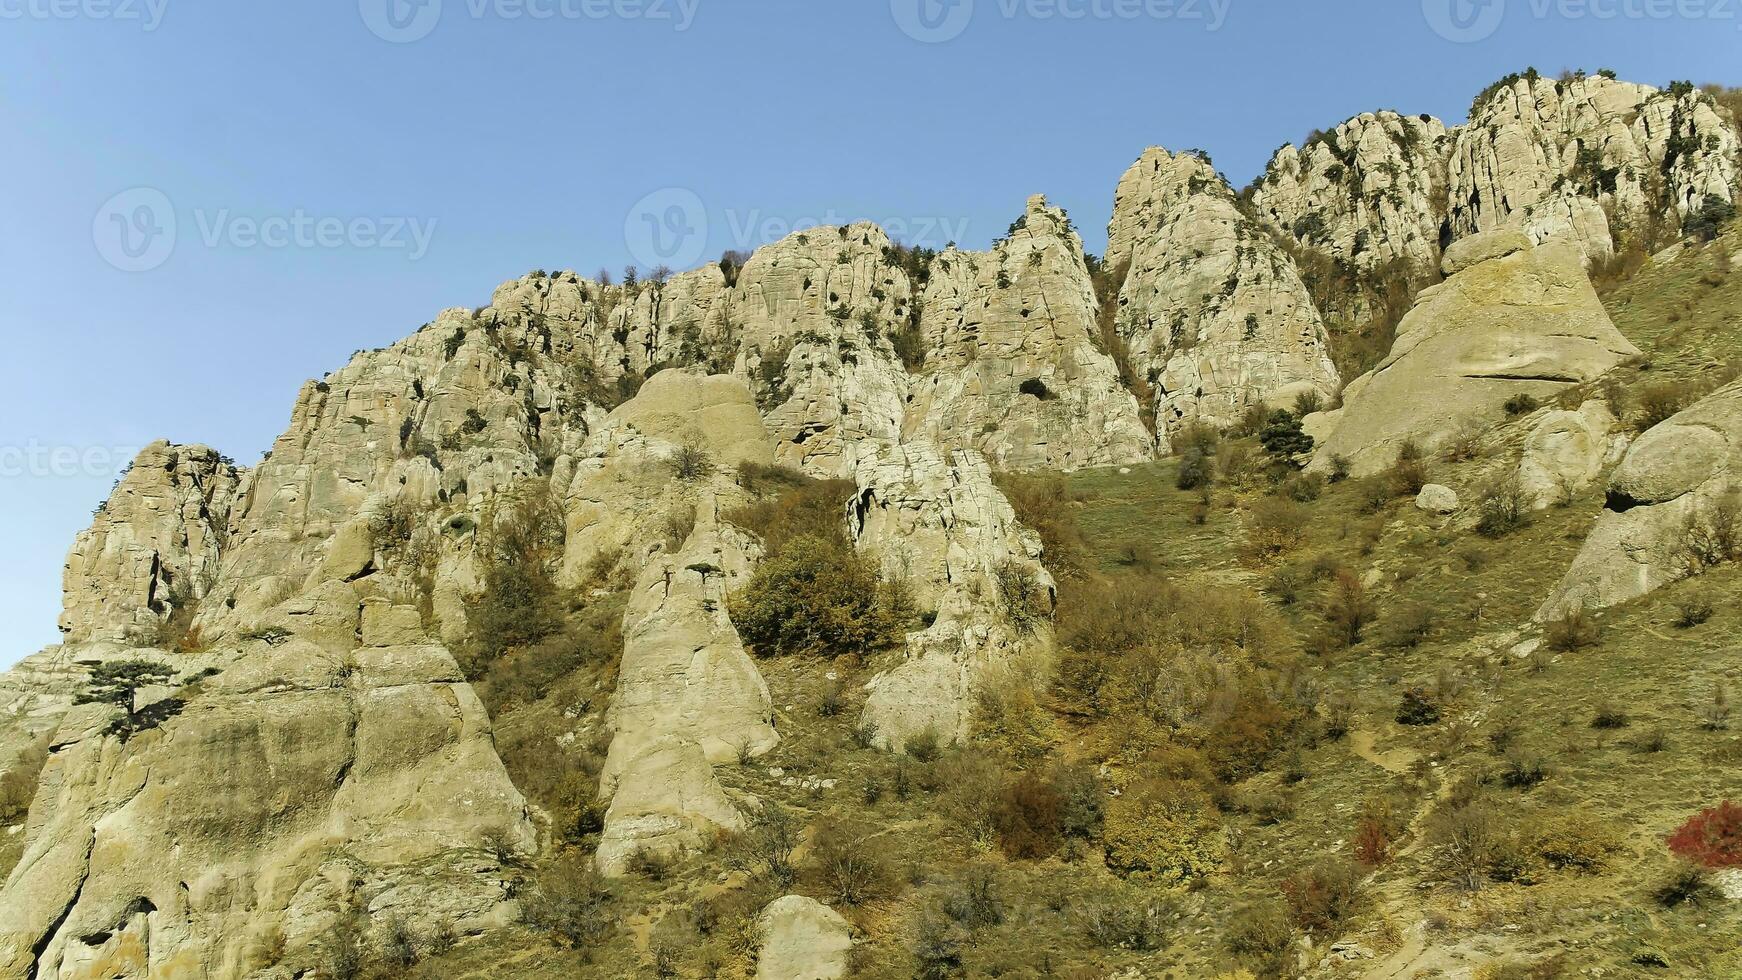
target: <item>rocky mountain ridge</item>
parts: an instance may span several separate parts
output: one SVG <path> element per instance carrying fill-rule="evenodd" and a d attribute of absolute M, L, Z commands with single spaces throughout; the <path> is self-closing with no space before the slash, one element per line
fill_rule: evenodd
<path fill-rule="evenodd" d="M 842 484 L 837 520 L 854 549 L 929 615 L 866 685 L 863 731 L 883 751 L 964 739 L 986 678 L 1048 654 L 1054 561 L 992 474 L 1128 466 L 1157 458 L 1198 425 L 1228 430 L 1282 408 L 1343 405 L 1306 421 L 1322 437 L 1314 470 L 1346 457 L 1359 476 L 1389 466 L 1403 441 L 1432 444 L 1519 394 L 1543 398 L 1593 382 L 1637 352 L 1606 316 L 1583 271 L 1641 226 L 1694 218 L 1710 200 L 1734 201 L 1742 151 L 1735 122 L 1699 91 L 1659 91 L 1598 76 L 1561 82 L 1523 75 L 1487 92 L 1464 128 L 1387 112 L 1359 117 L 1301 148 L 1284 147 L 1245 202 L 1202 156 L 1149 149 L 1118 184 L 1105 259 L 1092 265 L 1066 215 L 1037 196 L 989 252 L 914 253 L 869 224 L 803 231 L 733 262 L 616 286 L 542 271 L 499 286 L 486 308 L 445 311 L 415 334 L 302 387 L 285 433 L 256 467 L 240 468 L 204 446 L 146 448 L 70 552 L 65 575 L 64 642 L 0 677 L 0 784 L 30 787 L 21 855 L 0 890 L 0 971 L 20 977 L 310 976 L 325 968 L 352 910 L 365 913 L 364 945 L 385 943 L 392 928 L 484 934 L 519 914 L 510 868 L 550 844 L 549 823 L 512 783 L 492 740 L 491 720 L 455 654 L 470 639 L 505 507 L 532 495 L 561 517 L 554 572 L 570 590 L 627 581 L 620 669 L 610 703 L 597 869 L 621 877 L 638 859 L 689 855 L 752 823 L 760 805 L 720 775 L 774 749 L 783 736 L 766 683 L 727 610 L 763 558 L 763 543 L 731 516 L 756 500 L 739 475 L 782 467 Z M 1637 551 L 1730 490 L 1734 385 L 1638 440 L 1610 480 L 1613 501 L 1543 617 L 1576 600 L 1612 604 L 1675 579 L 1677 557 Z M 1385 361 L 1359 380 L 1340 377 L 1337 323 L 1373 313 L 1359 289 L 1326 304 L 1302 268 L 1312 254 L 1370 276 L 1401 263 L 1424 289 Z M 1539 450 L 1518 465 L 1592 481 L 1615 448 L 1582 410 L 1545 423 Z M 176 667 L 125 705 L 79 702 L 94 671 L 146 658 Z M 115 724 L 159 704 L 160 724 L 125 736 Z M 1011 582 L 1039 619 L 1012 614 Z"/>

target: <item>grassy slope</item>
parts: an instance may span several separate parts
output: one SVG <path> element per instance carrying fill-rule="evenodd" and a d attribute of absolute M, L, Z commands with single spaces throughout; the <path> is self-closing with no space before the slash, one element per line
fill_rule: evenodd
<path fill-rule="evenodd" d="M 1310 659 L 1312 683 L 1354 705 L 1349 737 L 1320 743 L 1300 756 L 1292 819 L 1266 827 L 1250 816 L 1227 816 L 1233 848 L 1227 871 L 1180 901 L 1171 948 L 1156 955 L 1095 948 L 1082 934 L 1079 909 L 1120 885 L 1095 859 L 1008 862 L 988 843 L 963 835 L 948 813 L 949 787 L 936 769 L 853 748 L 849 732 L 870 667 L 845 661 L 764 662 L 785 742 L 755 768 L 721 770 L 730 787 L 780 802 L 816 827 L 838 817 L 871 826 L 894 876 L 890 896 L 846 912 L 860 931 L 858 977 L 912 977 L 913 922 L 975 868 L 994 871 L 1005 922 L 976 931 L 963 951 L 971 976 L 1094 977 L 1140 963 L 1146 976 L 1207 977 L 1236 965 L 1219 943 L 1230 909 L 1275 892 L 1281 879 L 1327 854 L 1344 852 L 1364 800 L 1384 796 L 1407 827 L 1398 858 L 1366 883 L 1369 900 L 1344 938 L 1363 953 L 1316 968 L 1321 976 L 1466 976 L 1473 969 L 1554 962 L 1569 975 L 1600 967 L 1607 976 L 1742 977 L 1742 905 L 1663 910 L 1651 897 L 1669 864 L 1662 839 L 1689 814 L 1721 798 L 1742 795 L 1742 738 L 1700 729 L 1697 714 L 1719 677 L 1742 693 L 1742 612 L 1721 598 L 1714 619 L 1690 631 L 1673 627 L 1675 602 L 1692 590 L 1733 598 L 1742 574 L 1728 569 L 1609 613 L 1597 647 L 1534 662 L 1505 653 L 1509 629 L 1524 621 L 1564 570 L 1603 501 L 1595 488 L 1501 541 L 1482 539 L 1460 518 L 1433 518 L 1400 501 L 1378 515 L 1366 513 L 1354 486 L 1336 486 L 1311 506 L 1307 541 L 1289 560 L 1322 556 L 1379 576 L 1372 591 L 1382 616 L 1355 649 Z M 633 879 L 617 885 L 613 906 L 625 925 L 590 955 L 554 949 L 540 936 L 516 931 L 468 945 L 416 972 L 431 977 L 543 976 L 586 977 L 654 976 L 648 951 L 658 933 L 679 950 L 677 976 L 742 976 L 749 968 L 728 927 L 774 894 L 704 857 L 653 881 Z M 1484 788 L 1514 819 L 1536 812 L 1584 812 L 1608 824 L 1624 843 L 1597 874 L 1557 873 L 1535 886 L 1497 885 L 1469 894 L 1444 882 L 1425 831 L 1435 807 L 1457 782 L 1500 766 L 1488 735 L 1503 724 L 1516 725 L 1516 744 L 1548 761 L 1549 777 L 1530 791 Z M 1190 520 L 1197 496 L 1173 489 L 1174 461 L 1068 476 L 1071 503 L 1097 563 L 1111 570 L 1138 556 L 1169 577 L 1262 585 L 1275 569 L 1242 562 L 1245 512 L 1257 495 L 1219 492 L 1205 524 Z M 1649 355 L 1649 368 L 1628 373 L 1632 385 L 1667 379 L 1696 384 L 1742 352 L 1742 275 L 1719 276 L 1716 247 L 1639 275 L 1607 299 L 1618 326 Z M 1515 453 L 1531 420 L 1498 421 L 1475 462 L 1434 462 L 1431 476 L 1469 494 Z M 1392 719 L 1404 685 L 1431 685 L 1448 697 L 1445 721 L 1427 728 L 1403 728 Z M 1412 603 L 1433 610 L 1431 632 L 1415 647 L 1390 647 L 1380 639 Z M 1310 586 L 1285 610 L 1303 637 L 1318 629 L 1318 587 Z M 729 923 L 704 936 L 682 920 L 700 900 L 718 901 Z M 1054 719 L 1061 749 L 1118 736 Z M 1589 726 L 1599 704 L 1623 705 L 1631 723 L 1615 732 Z M 827 899 L 813 867 L 804 869 L 794 890 Z M 1258 775 L 1245 790 L 1283 789 L 1273 772 Z M 837 686 L 846 699 L 837 715 L 818 710 Z M 1669 969 L 1636 964 L 1649 949 L 1661 952 Z M 1641 748 L 1658 729 L 1666 736 L 1660 752 Z M 904 769 L 914 788 L 904 800 L 895 791 Z M 869 803 L 868 781 L 882 792 Z"/>

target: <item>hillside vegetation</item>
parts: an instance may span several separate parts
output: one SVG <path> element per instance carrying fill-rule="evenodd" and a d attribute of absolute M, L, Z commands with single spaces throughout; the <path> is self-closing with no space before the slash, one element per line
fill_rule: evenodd
<path fill-rule="evenodd" d="M 612 660 L 600 655 L 544 687 L 490 678 L 502 755 L 574 848 L 522 872 L 522 890 L 542 897 L 536 931 L 500 933 L 409 968 L 415 977 L 753 976 L 754 914 L 776 895 L 795 890 L 840 908 L 859 933 L 855 977 L 1106 977 L 1140 961 L 1153 977 L 1273 975 L 1514 978 L 1742 975 L 1742 907 L 1724 901 L 1667 843 L 1684 821 L 1736 794 L 1742 743 L 1726 705 L 1742 684 L 1737 595 L 1742 569 L 1724 567 L 1582 623 L 1551 624 L 1547 644 L 1528 654 L 1513 651 L 1516 634 L 1569 563 L 1603 500 L 1600 486 L 1518 521 L 1474 527 L 1476 507 L 1445 518 L 1413 506 L 1422 481 L 1449 485 L 1475 501 L 1523 440 L 1532 412 L 1501 418 L 1454 457 L 1431 457 L 1365 481 L 1302 478 L 1267 454 L 1258 432 L 1200 436 L 1177 457 L 1153 464 L 1002 480 L 1021 518 L 1041 533 L 1060 589 L 1056 643 L 1048 661 L 1020 664 L 979 700 L 975 737 L 964 746 L 912 745 L 900 757 L 873 752 L 855 720 L 877 657 L 813 652 L 761 659 L 784 740 L 775 752 L 726 776 L 769 803 L 760 821 L 704 857 L 604 884 L 581 860 L 598 822 L 586 792 L 604 747 L 557 733 L 600 730 Z M 1735 273 L 1736 232 L 1643 270 L 1604 296 L 1615 323 L 1646 355 L 1596 392 L 1641 424 L 1732 375 L 1742 353 L 1742 276 Z M 828 500 L 843 488 L 796 479 L 759 486 L 765 505 L 743 519 L 783 533 L 833 534 Z M 610 583 L 570 621 L 578 636 L 608 635 Z M 546 785 L 559 758 L 583 778 Z"/>

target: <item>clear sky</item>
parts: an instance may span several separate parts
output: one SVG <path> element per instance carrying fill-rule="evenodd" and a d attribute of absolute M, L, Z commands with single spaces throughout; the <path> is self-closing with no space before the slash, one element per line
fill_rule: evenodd
<path fill-rule="evenodd" d="M 1476 91 L 1511 70 L 1613 67 L 1631 81 L 1742 81 L 1742 0 L 1022 0 L 0 0 L 0 326 L 6 354 L 0 388 L 1 666 L 54 641 L 63 555 L 133 448 L 158 437 L 210 444 L 250 464 L 284 427 L 299 383 L 413 331 L 443 307 L 485 304 L 495 283 L 536 268 L 591 270 L 715 255 L 806 224 L 872 218 L 927 244 L 985 247 L 1038 191 L 1070 209 L 1094 250 L 1102 248 L 1116 180 L 1147 144 L 1206 149 L 1237 186 L 1252 179 L 1278 145 L 1362 111 L 1387 107 L 1461 122 Z"/>

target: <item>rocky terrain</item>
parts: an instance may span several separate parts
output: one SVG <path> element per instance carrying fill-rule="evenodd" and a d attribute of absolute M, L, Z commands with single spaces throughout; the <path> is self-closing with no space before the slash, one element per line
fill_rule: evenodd
<path fill-rule="evenodd" d="M 147 446 L 73 545 L 64 572 L 63 640 L 0 677 L 0 977 L 28 978 L 603 977 L 1386 977 L 1728 976 L 1742 974 L 1742 826 L 1730 698 L 1742 550 L 1742 233 L 1733 222 L 1742 158 L 1736 93 L 1527 72 L 1482 92 L 1466 125 L 1376 111 L 1280 149 L 1259 181 L 1238 193 L 1200 152 L 1147 149 L 1117 184 L 1105 257 L 1088 255 L 1068 215 L 1036 195 L 988 252 L 912 250 L 869 223 L 814 229 L 695 270 L 627 275 L 614 284 L 541 269 L 303 386 L 284 435 L 251 467 L 202 446 Z"/>

